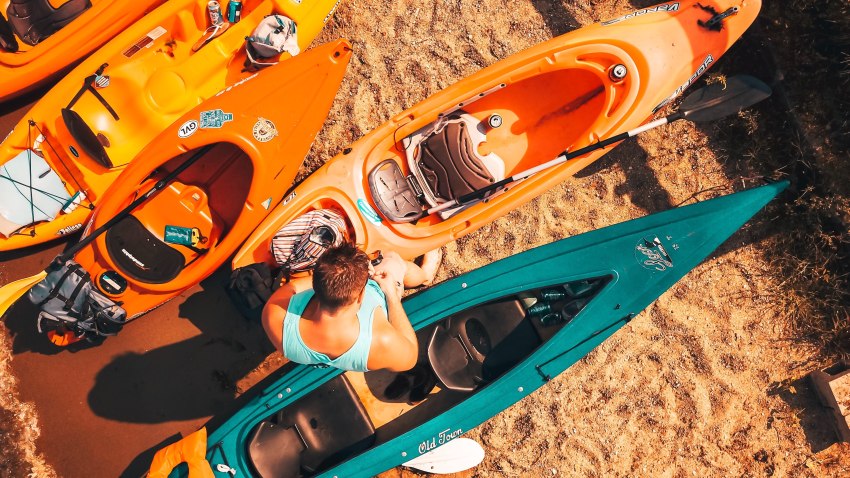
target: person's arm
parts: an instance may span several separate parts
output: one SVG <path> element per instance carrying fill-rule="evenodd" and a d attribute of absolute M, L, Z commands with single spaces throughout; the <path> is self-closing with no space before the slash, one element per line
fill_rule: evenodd
<path fill-rule="evenodd" d="M 311 282 L 311 276 L 297 278 L 283 285 L 273 293 L 264 307 L 262 313 L 262 325 L 269 339 L 280 353 L 283 354 L 283 325 L 290 299 L 297 293 L 310 288 Z"/>
<path fill-rule="evenodd" d="M 386 322 L 383 321 L 383 311 L 376 310 L 375 320 L 379 324 L 383 322 L 383 326 L 377 326 L 373 335 L 373 341 L 367 366 L 371 369 L 388 369 L 392 371 L 405 371 L 414 367 L 418 358 L 418 342 L 413 328 L 401 303 L 401 283 L 387 274 L 379 274 L 373 277 L 385 293 L 387 304 Z"/>

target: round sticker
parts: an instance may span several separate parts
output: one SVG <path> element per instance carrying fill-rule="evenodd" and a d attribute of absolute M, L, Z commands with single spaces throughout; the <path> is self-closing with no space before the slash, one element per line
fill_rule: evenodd
<path fill-rule="evenodd" d="M 277 129 L 272 121 L 261 117 L 255 124 L 252 131 L 254 138 L 260 142 L 268 142 L 278 135 Z"/>

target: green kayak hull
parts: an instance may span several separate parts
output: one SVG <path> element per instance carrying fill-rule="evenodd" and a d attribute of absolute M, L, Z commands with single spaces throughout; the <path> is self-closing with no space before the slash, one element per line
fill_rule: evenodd
<path fill-rule="evenodd" d="M 517 363 L 490 380 L 481 382 L 474 392 L 439 391 L 455 395 L 450 404 L 431 414 L 426 406 L 431 397 L 405 415 L 378 428 L 368 447 L 348 455 L 337 454 L 323 463 L 323 467 L 303 474 L 332 477 L 371 476 L 409 461 L 470 430 L 519 401 L 571 366 L 628 322 L 695 267 L 788 185 L 783 181 L 636 219 L 551 243 L 499 261 L 447 281 L 405 299 L 404 306 L 415 329 L 431 331 L 443 319 L 507 297 L 527 297 L 526 291 L 564 290 L 564 284 L 597 284 L 595 292 L 567 322 L 556 315 L 549 319 L 556 322 L 546 338 Z M 259 424 L 294 403 L 298 406 L 318 397 L 310 393 L 340 375 L 340 370 L 288 364 L 240 398 L 241 409 L 230 417 L 210 424 L 207 457 L 214 471 L 221 464 L 236 470 L 236 476 L 258 476 L 248 447 Z M 525 320 L 541 320 L 528 311 Z M 230 476 L 224 472 L 216 471 L 216 476 Z M 171 476 L 184 475 L 177 469 Z"/>

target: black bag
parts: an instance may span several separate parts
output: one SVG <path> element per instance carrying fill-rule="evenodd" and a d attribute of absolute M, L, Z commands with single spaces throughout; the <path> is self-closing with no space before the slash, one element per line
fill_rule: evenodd
<path fill-rule="evenodd" d="M 237 269 L 232 272 L 229 284 L 226 289 L 229 296 L 236 307 L 242 315 L 249 319 L 258 321 L 261 319 L 262 309 L 280 282 L 278 278 L 273 276 L 267 264 L 263 263 L 257 263 Z"/>
<path fill-rule="evenodd" d="M 77 338 L 83 338 L 91 342 L 102 341 L 105 337 L 117 334 L 126 322 L 126 311 L 116 302 L 99 292 L 93 285 L 89 274 L 76 262 L 69 260 L 65 264 L 50 271 L 47 276 L 34 286 L 28 293 L 29 300 L 41 309 L 37 324 L 39 331 L 46 334 L 51 331 L 72 331 Z"/>

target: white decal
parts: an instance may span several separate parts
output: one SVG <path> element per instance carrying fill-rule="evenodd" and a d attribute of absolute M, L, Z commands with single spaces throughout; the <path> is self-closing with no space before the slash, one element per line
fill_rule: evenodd
<path fill-rule="evenodd" d="M 650 13 L 663 12 L 671 12 L 678 11 L 680 5 L 677 1 L 676 3 L 666 4 L 656 6 L 639 10 L 611 20 L 601 22 L 601 25 L 606 26 L 610 25 L 639 16 Z"/>
<path fill-rule="evenodd" d="M 708 54 L 704 61 L 694 74 L 670 96 L 663 101 L 652 110 L 653 114 L 671 102 L 680 95 L 707 70 L 710 65 L 715 61 L 711 54 Z"/>
<path fill-rule="evenodd" d="M 452 429 L 447 429 L 441 432 L 436 436 L 419 444 L 418 450 L 421 455 L 436 448 L 448 442 L 449 441 L 462 435 L 462 429 L 459 428 L 453 431 L 449 431 Z"/>
<path fill-rule="evenodd" d="M 278 135 L 278 132 L 274 123 L 270 120 L 260 117 L 253 127 L 252 132 L 255 139 L 260 142 L 268 142 Z"/>
<path fill-rule="evenodd" d="M 83 224 L 79 223 L 74 225 L 68 226 L 57 231 L 56 235 L 66 235 L 70 233 L 74 232 L 82 228 Z"/>
<path fill-rule="evenodd" d="M 187 138 L 191 136 L 198 131 L 199 127 L 199 122 L 196 120 L 189 120 L 181 125 L 178 131 L 178 137 L 183 138 Z"/>
<path fill-rule="evenodd" d="M 646 236 L 636 247 L 636 257 L 641 265 L 645 268 L 659 271 L 663 271 L 673 267 L 673 261 L 662 244 L 660 239 L 657 237 L 650 238 Z M 678 249 L 678 245 L 674 245 L 674 249 Z M 639 257 L 637 253 L 642 254 Z"/>
<path fill-rule="evenodd" d="M 216 97 L 221 95 L 229 91 L 234 88 L 239 86 L 253 79 L 258 76 L 258 73 L 256 73 L 243 79 L 227 87 L 223 90 L 219 92 L 215 95 Z"/>

